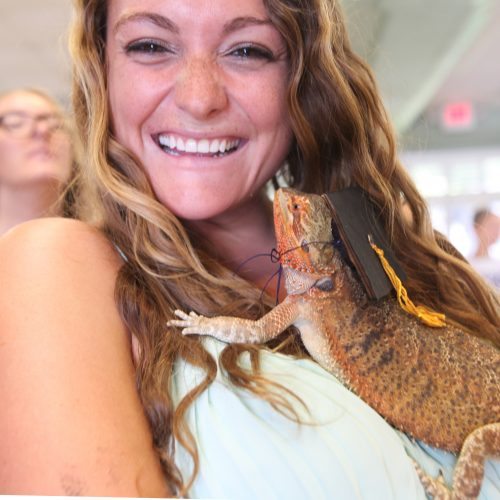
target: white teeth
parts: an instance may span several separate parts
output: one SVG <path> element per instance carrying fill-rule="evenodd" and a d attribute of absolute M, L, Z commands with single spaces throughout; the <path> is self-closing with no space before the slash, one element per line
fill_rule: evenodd
<path fill-rule="evenodd" d="M 213 153 L 217 153 L 219 150 L 219 141 L 216 139 L 210 142 L 209 152 L 215 154 Z"/>
<path fill-rule="evenodd" d="M 160 145 L 164 146 L 171 147 L 171 144 L 168 136 L 159 136 L 159 141 Z"/>
<path fill-rule="evenodd" d="M 197 151 L 197 144 L 195 140 L 193 139 L 188 139 L 185 144 L 185 148 L 186 152 L 191 153 L 196 153 Z"/>
<path fill-rule="evenodd" d="M 184 152 L 185 150 L 185 145 L 183 139 L 179 138 L 176 140 L 176 144 L 175 146 L 178 151 L 180 151 Z"/>
<path fill-rule="evenodd" d="M 158 140 L 159 144 L 170 149 L 175 149 L 180 152 L 206 154 L 211 153 L 211 154 L 224 153 L 239 146 L 239 140 L 217 139 L 210 140 L 206 139 L 196 140 L 191 138 L 184 140 L 181 138 L 177 138 L 172 135 L 159 135 Z"/>
<path fill-rule="evenodd" d="M 197 152 L 200 153 L 205 154 L 209 152 L 209 141 L 205 139 L 198 141 L 197 150 Z"/>

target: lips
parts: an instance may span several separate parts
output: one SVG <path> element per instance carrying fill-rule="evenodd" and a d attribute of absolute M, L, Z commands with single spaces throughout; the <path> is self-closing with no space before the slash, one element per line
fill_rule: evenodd
<path fill-rule="evenodd" d="M 51 158 L 54 156 L 54 152 L 48 148 L 46 148 L 42 147 L 42 148 L 33 149 L 28 153 L 28 157 L 32 158 L 34 157 Z"/>
<path fill-rule="evenodd" d="M 192 154 L 201 155 L 220 156 L 229 154 L 238 149 L 242 141 L 239 139 L 220 137 L 222 138 L 201 139 L 187 138 L 176 136 L 172 134 L 159 134 L 157 137 L 157 142 L 162 149 L 171 154 Z"/>

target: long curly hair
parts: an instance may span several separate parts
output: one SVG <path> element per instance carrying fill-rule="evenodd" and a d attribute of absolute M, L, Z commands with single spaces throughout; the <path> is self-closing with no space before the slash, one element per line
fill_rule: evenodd
<path fill-rule="evenodd" d="M 184 337 L 166 324 L 177 307 L 209 315 L 224 314 L 256 319 L 271 307 L 256 287 L 235 275 L 212 257 L 195 233 L 187 231 L 177 218 L 157 200 L 139 160 L 116 141 L 111 132 L 106 79 L 106 0 L 75 0 L 75 14 L 71 43 L 74 66 L 73 102 L 76 121 L 85 153 L 85 180 L 100 210 L 94 220 L 127 257 L 117 277 L 115 297 L 122 318 L 138 343 L 137 384 L 167 481 L 175 494 L 185 495 L 198 471 L 197 447 L 184 418 L 189 406 L 215 378 L 218 366 L 199 341 Z M 500 345 L 498 298 L 442 236 L 433 232 L 425 203 L 397 158 L 395 136 L 385 112 L 371 70 L 352 52 L 338 0 L 263 0 L 269 17 L 284 38 L 288 49 L 289 71 L 287 99 L 294 137 L 284 174 L 289 185 L 304 191 L 320 193 L 357 185 L 366 190 L 377 205 L 395 251 L 408 275 L 407 288 L 413 299 L 439 310 L 474 334 Z M 229 345 L 220 356 L 221 367 L 233 383 L 267 400 L 280 411 L 289 409 L 287 395 L 259 373 L 259 346 Z M 180 359 L 203 369 L 205 379 L 175 406 L 170 395 L 174 364 Z M 173 459 L 176 443 L 182 445 L 193 457 L 193 475 L 185 482 Z M 242 352 L 249 352 L 253 370 L 249 373 L 237 364 Z M 401 208 L 402 195 L 412 210 L 411 224 L 403 215 Z M 299 356 L 299 345 L 285 343 L 285 348 Z"/>

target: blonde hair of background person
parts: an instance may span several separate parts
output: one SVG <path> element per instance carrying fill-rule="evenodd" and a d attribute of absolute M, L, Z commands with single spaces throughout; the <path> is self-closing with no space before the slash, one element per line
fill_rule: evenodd
<path fill-rule="evenodd" d="M 65 112 L 56 100 L 44 91 L 33 88 L 18 88 L 0 94 L 0 235 L 20 222 L 43 216 L 71 215 L 74 207 L 75 189 L 65 190 L 77 176 L 76 156 L 70 124 Z"/>
<path fill-rule="evenodd" d="M 426 205 L 397 158 L 395 140 L 370 70 L 351 50 L 338 3 L 332 0 L 203 1 L 195 10 L 192 0 L 176 4 L 174 0 L 77 0 L 73 38 L 75 119 L 84 145 L 86 182 L 92 188 L 102 224 L 96 229 L 76 221 L 46 220 L 22 226 L 0 245 L 0 272 L 10 291 L 0 290 L 0 307 L 9 309 L 0 320 L 3 349 L 0 353 L 2 407 L 1 428 L 14 428 L 3 440 L 9 456 L 3 456 L 5 489 L 49 493 L 136 495 L 152 496 L 165 494 L 164 477 L 171 493 L 184 495 L 189 487 L 174 460 L 174 449 L 183 446 L 198 465 L 197 445 L 187 423 L 188 411 L 210 386 L 217 376 L 217 364 L 201 341 L 183 337 L 177 329 L 165 327 L 176 308 L 212 315 L 221 314 L 256 318 L 273 305 L 270 296 L 261 301 L 261 286 L 274 267 L 265 261 L 260 268 L 235 269 L 258 248 L 269 252 L 274 243 L 272 219 L 261 187 L 286 162 L 283 172 L 291 187 L 319 193 L 359 184 L 382 209 L 382 221 L 391 237 L 392 245 L 408 275 L 407 289 L 413 300 L 445 313 L 449 318 L 499 346 L 498 304 L 490 291 L 464 261 L 445 251 L 448 243 L 433 231 Z M 232 175 L 216 186 L 201 175 L 177 173 L 175 155 L 155 164 L 161 151 L 155 132 L 172 118 L 172 91 L 178 107 L 209 129 L 224 106 L 236 97 L 256 91 L 249 85 L 236 86 L 241 76 L 227 77 L 225 64 L 255 64 L 255 71 L 273 71 L 283 62 L 286 76 L 271 79 L 278 87 L 262 89 L 255 108 L 269 103 L 286 105 L 290 136 L 282 157 L 271 148 L 272 164 L 263 160 L 262 150 L 256 156 L 262 164 L 239 162 Z M 261 54 L 256 62 L 255 47 L 238 47 L 240 62 L 225 63 L 230 49 L 218 51 L 215 60 L 196 58 L 189 50 L 208 51 L 204 38 L 183 39 L 164 18 L 182 16 L 206 34 L 210 28 L 195 24 L 246 9 L 252 12 L 265 6 L 276 45 L 287 49 L 276 58 Z M 229 345 L 223 350 L 219 361 L 233 387 L 239 387 L 285 411 L 291 404 L 275 382 L 259 370 L 265 346 Z M 176 405 L 172 393 L 179 359 L 200 368 L 204 375 L 200 383 Z M 291 335 L 280 350 L 305 357 Z M 412 212 L 412 228 L 399 209 L 402 192 Z M 237 362 L 246 351 L 254 369 L 244 370 Z M 188 51 L 184 53 L 174 44 L 160 43 L 167 34 Z M 287 129 L 278 124 L 273 130 L 283 134 L 278 142 L 285 145 Z M 155 33 L 154 37 L 142 37 L 144 26 Z M 229 28 L 222 37 L 222 47 L 233 32 Z M 244 156 L 244 141 L 235 148 Z M 22 309 L 31 304 L 29 318 Z M 16 374 L 6 382 L 5 372 Z M 138 10 L 149 13 L 134 18 Z M 229 27 L 238 32 L 237 21 Z M 108 27 L 108 14 L 115 22 Z M 125 255 L 123 262 L 115 246 Z M 147 118 L 141 121 L 141 107 Z"/>

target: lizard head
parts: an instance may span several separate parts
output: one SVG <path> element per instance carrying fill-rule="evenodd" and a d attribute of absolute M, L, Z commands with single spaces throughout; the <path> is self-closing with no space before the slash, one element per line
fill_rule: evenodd
<path fill-rule="evenodd" d="M 307 273 L 319 274 L 324 273 L 332 273 L 338 265 L 337 258 L 332 243 L 332 217 L 330 209 L 324 199 L 320 195 L 302 193 L 292 189 L 282 188 L 276 192 L 274 200 L 274 220 L 278 251 L 281 263 L 284 267 Z"/>

